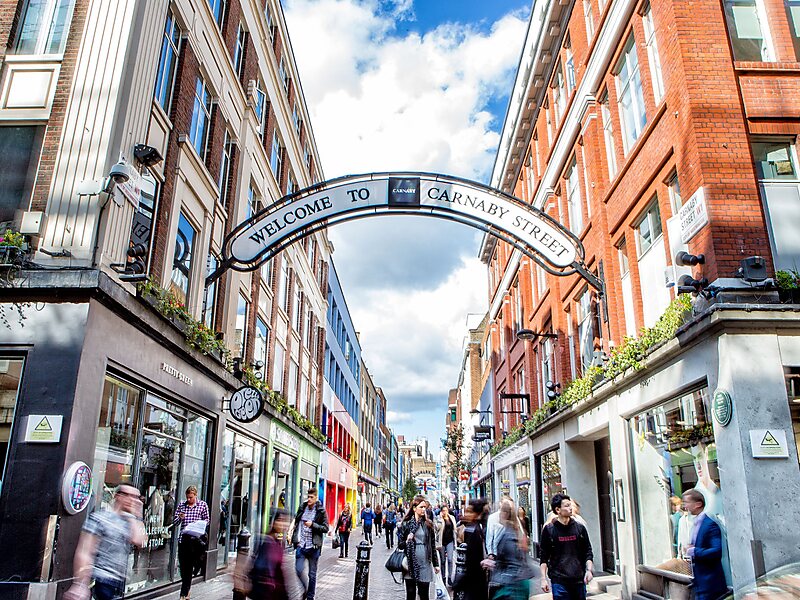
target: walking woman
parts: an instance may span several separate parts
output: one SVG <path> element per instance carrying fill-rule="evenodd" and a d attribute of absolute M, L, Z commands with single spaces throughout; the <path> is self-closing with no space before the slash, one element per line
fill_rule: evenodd
<path fill-rule="evenodd" d="M 258 547 L 250 574 L 251 590 L 249 597 L 253 600 L 289 600 L 283 573 L 283 558 L 285 554 L 282 541 L 285 537 L 290 523 L 290 514 L 285 509 L 276 509 L 270 530 Z"/>
<path fill-rule="evenodd" d="M 505 501 L 501 504 L 500 513 L 500 523 L 502 527 L 497 540 L 497 550 L 490 584 L 491 600 L 528 600 L 529 594 L 529 580 L 534 574 L 527 557 L 527 539 L 521 528 L 518 516 L 511 501 Z"/>
<path fill-rule="evenodd" d="M 349 548 L 349 539 L 353 524 L 353 516 L 351 512 L 349 504 L 346 504 L 337 521 L 336 530 L 339 536 L 340 542 L 340 554 L 339 558 L 345 558 L 348 556 Z"/>
<path fill-rule="evenodd" d="M 463 542 L 467 544 L 465 569 L 461 578 L 453 581 L 455 591 L 464 591 L 464 600 L 488 600 L 488 594 L 486 573 L 482 565 L 485 555 L 483 531 L 480 520 L 487 502 L 481 499 L 472 499 L 467 506 L 460 522 L 464 525 L 463 536 Z"/>
<path fill-rule="evenodd" d="M 397 515 L 395 509 L 394 504 L 390 504 L 384 512 L 384 533 L 385 533 L 387 549 L 390 549 L 394 547 L 395 540 L 394 539 L 395 535 L 394 534 L 397 522 Z"/>
<path fill-rule="evenodd" d="M 406 600 L 414 600 L 415 591 L 420 600 L 428 600 L 430 584 L 434 579 L 434 574 L 439 572 L 439 557 L 435 547 L 435 532 L 432 523 L 426 514 L 429 505 L 424 496 L 418 495 L 412 500 L 410 509 L 398 529 L 398 534 L 400 541 L 397 547 L 404 551 L 408 566 L 408 570 L 405 575 L 406 595 Z"/>
<path fill-rule="evenodd" d="M 383 516 L 383 511 L 381 505 L 376 505 L 374 512 L 375 514 L 375 523 L 376 537 L 380 538 L 382 534 Z"/>
<path fill-rule="evenodd" d="M 436 545 L 440 555 L 442 574 L 445 584 L 452 587 L 452 583 L 454 574 L 454 562 L 455 544 L 457 529 L 456 520 L 450 513 L 449 507 L 443 504 L 436 525 Z"/>
<path fill-rule="evenodd" d="M 189 599 L 192 578 L 202 567 L 201 558 L 204 554 L 207 546 L 207 538 L 206 531 L 209 520 L 209 509 L 205 502 L 197 499 L 198 489 L 194 486 L 189 486 L 185 492 L 186 500 L 180 503 L 176 509 L 173 525 L 180 523 L 181 529 L 178 547 L 178 557 L 181 579 L 180 600 Z"/>

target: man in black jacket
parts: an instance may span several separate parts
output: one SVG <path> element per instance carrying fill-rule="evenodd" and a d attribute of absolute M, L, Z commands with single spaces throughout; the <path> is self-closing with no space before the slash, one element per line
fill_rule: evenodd
<path fill-rule="evenodd" d="M 570 497 L 565 494 L 556 494 L 551 501 L 551 507 L 557 518 L 543 529 L 541 539 L 541 559 L 542 591 L 546 593 L 552 590 L 553 600 L 586 600 L 586 585 L 592 580 L 593 556 L 588 533 L 585 527 L 572 518 L 572 505 Z"/>
<path fill-rule="evenodd" d="M 307 502 L 301 505 L 295 516 L 292 541 L 296 554 L 295 570 L 304 589 L 303 600 L 314 600 L 317 575 L 317 568 L 323 542 L 323 538 L 329 529 L 327 515 L 325 509 L 319 500 L 316 489 L 310 488 L 307 493 Z M 307 579 L 304 572 L 306 560 L 309 566 Z"/>

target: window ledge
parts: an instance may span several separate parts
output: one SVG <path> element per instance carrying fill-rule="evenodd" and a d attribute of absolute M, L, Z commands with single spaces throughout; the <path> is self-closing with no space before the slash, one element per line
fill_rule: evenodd
<path fill-rule="evenodd" d="M 9 64 L 18 64 L 61 63 L 63 60 L 63 54 L 12 54 L 8 53 L 3 58 L 3 62 Z"/>
<path fill-rule="evenodd" d="M 741 61 L 734 61 L 734 68 L 737 73 L 758 72 L 775 72 L 800 73 L 800 62 L 791 62 Z"/>

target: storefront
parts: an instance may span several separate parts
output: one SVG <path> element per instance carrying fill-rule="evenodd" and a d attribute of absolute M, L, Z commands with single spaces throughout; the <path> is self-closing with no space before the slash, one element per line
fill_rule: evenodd
<path fill-rule="evenodd" d="M 320 457 L 320 449 L 307 442 L 286 426 L 277 421 L 273 421 L 270 430 L 270 444 L 268 465 L 269 469 L 268 475 L 270 499 L 268 504 L 273 508 L 283 508 L 294 514 L 304 499 L 308 489 L 318 489 L 318 476 Z"/>
<path fill-rule="evenodd" d="M 356 484 L 357 472 L 355 468 L 331 452 L 325 451 L 322 457 L 322 471 L 321 486 L 323 490 L 322 496 L 330 524 L 334 524 L 338 516 L 343 510 L 345 505 L 349 505 L 352 513 L 355 514 L 356 496 Z"/>
<path fill-rule="evenodd" d="M 535 456 L 538 487 L 538 495 L 539 501 L 536 515 L 539 531 L 552 513 L 551 501 L 555 494 L 566 492 L 561 473 L 560 451 L 557 447 Z"/>
<path fill-rule="evenodd" d="M 504 496 L 508 496 L 517 504 L 522 503 L 523 506 L 530 506 L 530 440 L 522 440 L 516 444 L 493 457 L 491 463 L 495 475 L 494 480 L 494 486 L 497 491 L 497 497 L 493 500 L 497 501 Z"/>

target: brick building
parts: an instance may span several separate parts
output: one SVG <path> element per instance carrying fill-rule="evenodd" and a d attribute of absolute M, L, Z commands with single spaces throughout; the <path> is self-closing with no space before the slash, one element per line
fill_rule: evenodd
<path fill-rule="evenodd" d="M 493 418 L 498 449 L 490 465 L 496 497 L 504 491 L 520 501 L 529 491 L 534 523 L 543 524 L 553 494 L 564 489 L 579 500 L 595 547 L 596 568 L 619 575 L 623 597 L 646 592 L 658 598 L 691 582 L 685 556 L 687 517 L 672 500 L 691 487 L 704 492 L 708 513 L 721 524 L 725 539 L 724 565 L 731 586 L 739 591 L 764 571 L 798 559 L 797 545 L 778 525 L 800 519 L 793 497 L 800 489 L 796 434 L 800 427 L 795 383 L 800 367 L 800 306 L 784 304 L 769 280 L 777 270 L 796 269 L 800 255 L 796 232 L 800 219 L 797 137 L 800 132 L 800 8 L 791 0 L 608 1 L 544 2 L 535 0 L 491 183 L 554 217 L 584 244 L 587 266 L 603 283 L 604 295 L 578 276 L 556 277 L 507 244 L 487 235 L 480 248 L 490 283 L 489 335 L 494 381 Z M 636 365 L 609 379 L 598 375 L 591 393 L 570 406 L 558 401 L 570 382 L 601 368 L 613 351 L 653 326 L 648 334 L 661 341 Z M 691 315 L 675 336 L 659 339 L 660 317 L 680 293 L 693 287 L 705 293 L 693 296 Z M 739 269 L 753 263 L 763 268 L 746 282 Z M 698 264 L 679 264 L 678 253 L 705 258 Z M 764 458 L 763 445 L 774 440 L 772 458 Z"/>
<path fill-rule="evenodd" d="M 169 591 L 178 577 L 172 511 L 191 483 L 212 509 L 204 576 L 212 577 L 236 555 L 238 532 L 263 533 L 273 507 L 296 507 L 302 488 L 319 484 L 327 276 L 330 248 L 323 231 L 293 245 L 253 273 L 226 272 L 217 280 L 206 279 L 219 265 L 225 236 L 240 222 L 285 195 L 322 180 L 322 172 L 280 3 L 274 0 L 247 3 L 236 0 L 64 0 L 48 2 L 0 1 L 2 103 L 0 116 L 0 223 L 25 235 L 29 253 L 3 250 L 0 353 L 3 417 L 0 427 L 0 543 L 15 550 L 0 561 L 0 597 L 56 598 L 71 582 L 75 544 L 87 513 L 109 504 L 114 487 L 123 481 L 138 486 L 145 498 L 147 548 L 135 551 L 128 579 L 128 595 L 148 597 Z M 253 423 L 233 420 L 228 403 L 244 374 L 280 393 Z M 134 282 L 148 277 L 155 284 L 138 293 Z M 226 352 L 236 360 L 235 378 Z M 41 424 L 42 434 L 25 433 Z"/>

